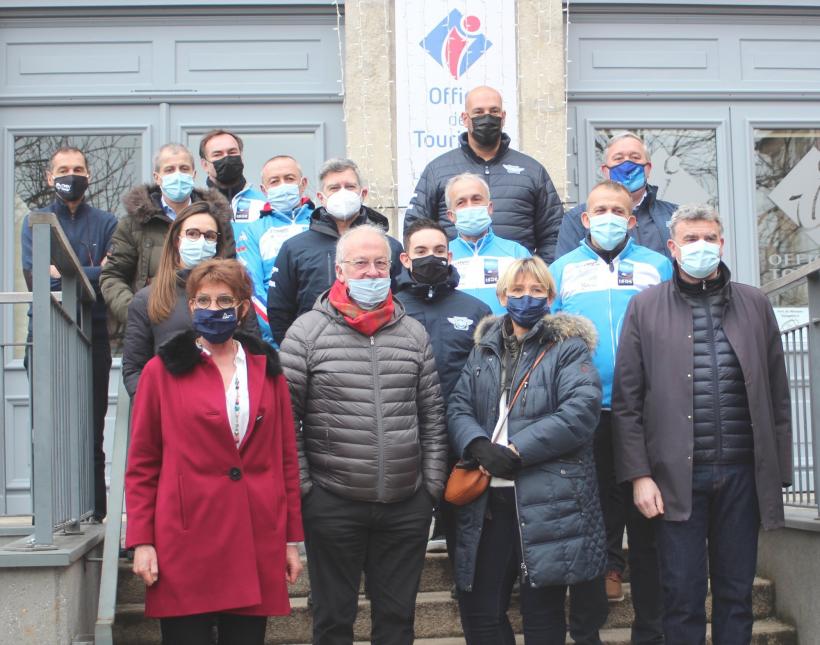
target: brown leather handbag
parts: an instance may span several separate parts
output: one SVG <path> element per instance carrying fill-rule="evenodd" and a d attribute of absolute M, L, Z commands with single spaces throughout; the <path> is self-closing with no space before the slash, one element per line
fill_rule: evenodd
<path fill-rule="evenodd" d="M 461 459 L 453 468 L 447 482 L 444 494 L 444 499 L 451 504 L 459 506 L 470 503 L 481 495 L 489 485 L 491 476 L 482 473 L 476 461 L 466 461 Z M 518 387 L 511 401 L 508 405 L 502 417 L 497 424 L 491 440 L 495 444 L 514 404 L 527 383 L 532 372 L 541 361 L 548 350 L 552 347 L 553 343 L 549 343 L 539 355 L 525 375 Z"/>

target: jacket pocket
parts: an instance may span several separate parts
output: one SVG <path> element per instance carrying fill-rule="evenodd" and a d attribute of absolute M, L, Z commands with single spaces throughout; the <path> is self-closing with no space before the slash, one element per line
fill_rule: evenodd
<path fill-rule="evenodd" d="M 186 513 L 183 476 L 180 474 L 178 477 L 178 491 L 179 505 L 180 519 L 182 524 L 183 530 L 189 530 Z"/>

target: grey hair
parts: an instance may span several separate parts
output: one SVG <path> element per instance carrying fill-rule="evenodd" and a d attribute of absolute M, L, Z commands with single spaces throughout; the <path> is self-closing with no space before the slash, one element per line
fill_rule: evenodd
<path fill-rule="evenodd" d="M 700 221 L 713 222 L 717 223 L 721 234 L 723 233 L 723 225 L 717 210 L 708 204 L 686 204 L 679 207 L 672 216 L 669 222 L 670 235 L 674 238 L 676 224 L 686 221 Z"/>
<path fill-rule="evenodd" d="M 358 167 L 356 163 L 350 159 L 346 158 L 332 158 L 325 161 L 322 165 L 319 171 L 319 185 L 323 191 L 324 187 L 323 181 L 328 174 L 343 172 L 347 170 L 351 170 L 355 173 L 359 187 L 362 188 L 364 185 L 362 177 Z"/>
<path fill-rule="evenodd" d="M 166 153 L 175 154 L 184 153 L 188 155 L 191 161 L 192 168 L 195 167 L 194 158 L 189 149 L 183 145 L 178 143 L 167 143 L 160 147 L 153 157 L 153 167 L 155 172 L 159 172 L 160 168 L 160 160 Z"/>
<path fill-rule="evenodd" d="M 489 201 L 490 197 L 490 191 L 489 186 L 485 180 L 479 175 L 474 173 L 466 172 L 450 178 L 445 185 L 445 204 L 448 211 L 451 207 L 451 201 L 450 194 L 452 186 L 461 181 L 468 180 L 474 180 L 480 183 L 483 187 Z"/>
<path fill-rule="evenodd" d="M 392 253 L 389 241 L 386 232 L 382 227 L 371 224 L 362 224 L 350 229 L 343 234 L 338 241 L 336 247 L 336 265 L 347 259 L 345 254 L 347 245 L 352 237 L 367 233 L 376 234 L 381 238 L 385 245 L 387 258 L 391 258 Z"/>
<path fill-rule="evenodd" d="M 623 139 L 633 139 L 637 141 L 641 144 L 645 157 L 649 160 L 649 153 L 642 138 L 635 133 L 630 131 L 620 131 L 611 136 L 606 145 L 605 156 L 606 156 L 609 150 L 614 144 Z"/>
<path fill-rule="evenodd" d="M 302 168 L 299 162 L 293 157 L 289 155 L 282 154 L 273 156 L 264 163 L 260 172 L 260 178 L 264 180 L 264 170 L 266 166 L 272 162 L 277 160 L 286 159 L 290 160 L 294 162 L 296 166 L 300 176 L 300 178 L 304 176 Z"/>

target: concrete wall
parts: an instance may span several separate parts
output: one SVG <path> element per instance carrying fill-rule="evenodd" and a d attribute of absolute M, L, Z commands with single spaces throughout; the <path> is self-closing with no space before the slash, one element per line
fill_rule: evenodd
<path fill-rule="evenodd" d="M 395 78 L 393 24 L 393 3 L 385 0 L 345 0 L 345 58 L 344 62 L 345 112 L 348 156 L 358 163 L 370 184 L 370 195 L 367 203 L 389 217 L 393 227 L 397 221 L 396 203 Z M 517 0 L 519 68 L 519 102 L 521 150 L 541 161 L 549 172 L 560 195 L 564 196 L 566 177 L 566 129 L 564 63 L 564 24 L 561 0 Z M 515 99 L 504 96 L 506 103 Z"/>
<path fill-rule="evenodd" d="M 758 574 L 775 582 L 776 608 L 778 617 L 796 626 L 799 645 L 815 645 L 820 642 L 820 616 L 818 598 L 818 586 L 820 579 L 820 521 L 814 519 L 802 524 L 803 528 L 788 528 L 767 532 L 761 532 L 758 556 Z M 797 525 L 789 521 L 790 526 Z"/>
<path fill-rule="evenodd" d="M 88 526 L 85 536 L 74 536 L 59 539 L 73 555 L 64 549 L 51 552 L 28 553 L 0 551 L 3 561 L 0 567 L 0 645 L 70 645 L 78 636 L 93 634 L 96 619 L 101 563 L 88 560 L 86 556 L 102 557 L 101 537 L 102 525 Z M 40 557 L 45 560 L 51 556 L 59 558 L 62 554 L 72 559 L 71 563 L 57 566 L 9 566 L 9 560 L 18 557 L 23 560 Z"/>

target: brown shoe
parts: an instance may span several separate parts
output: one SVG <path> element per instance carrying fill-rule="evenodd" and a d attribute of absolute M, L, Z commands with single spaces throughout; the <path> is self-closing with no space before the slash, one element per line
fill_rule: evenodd
<path fill-rule="evenodd" d="M 621 573 L 615 570 L 611 570 L 606 573 L 605 578 L 605 588 L 608 601 L 612 603 L 619 602 L 624 600 L 624 595 L 622 587 L 622 577 Z"/>

